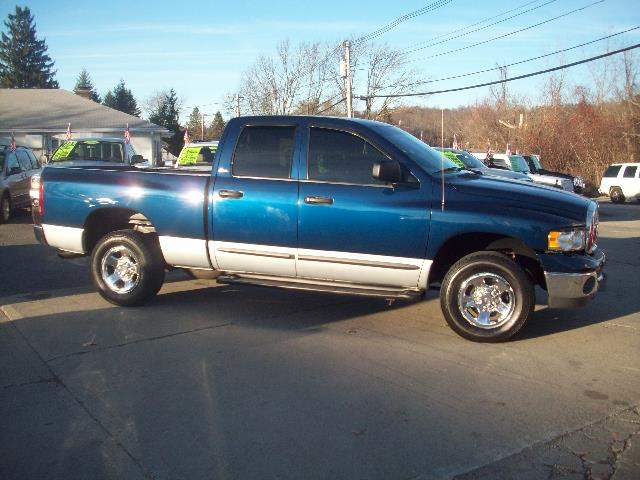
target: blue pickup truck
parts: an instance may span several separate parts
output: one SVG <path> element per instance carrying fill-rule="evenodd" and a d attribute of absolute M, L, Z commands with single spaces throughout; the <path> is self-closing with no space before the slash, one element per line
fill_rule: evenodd
<path fill-rule="evenodd" d="M 91 255 L 92 282 L 106 300 L 121 306 L 138 305 L 155 296 L 163 282 L 165 269 L 178 267 L 218 274 L 217 281 L 394 298 L 420 298 L 428 288 L 440 288 L 441 309 L 452 330 L 473 341 L 504 341 L 519 331 L 533 314 L 535 284 L 547 290 L 550 307 L 572 307 L 586 304 L 603 284 L 605 255 L 597 246 L 598 210 L 595 202 L 558 189 L 484 176 L 466 170 L 399 128 L 373 121 L 311 116 L 239 117 L 228 122 L 209 171 L 162 168 L 137 169 L 124 165 L 48 167 L 32 183 L 34 230 L 39 241 L 70 254 Z"/>

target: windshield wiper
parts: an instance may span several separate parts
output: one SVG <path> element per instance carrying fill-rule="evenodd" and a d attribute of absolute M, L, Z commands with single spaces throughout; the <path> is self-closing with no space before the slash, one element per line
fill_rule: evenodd
<path fill-rule="evenodd" d="M 460 168 L 462 167 L 455 166 L 453 167 L 448 167 L 444 169 L 434 172 L 434 174 L 449 173 L 454 172 L 458 172 L 464 169 Z"/>

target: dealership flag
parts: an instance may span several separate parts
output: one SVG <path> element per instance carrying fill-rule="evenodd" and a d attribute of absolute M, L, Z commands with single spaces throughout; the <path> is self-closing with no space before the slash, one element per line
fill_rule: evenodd
<path fill-rule="evenodd" d="M 130 143 L 130 137 L 129 126 L 127 122 L 126 127 L 124 134 L 124 138 L 126 144 Z"/>
<path fill-rule="evenodd" d="M 69 121 L 66 135 L 66 139 L 67 141 L 71 140 L 72 136 L 70 123 Z"/>
<path fill-rule="evenodd" d="M 453 139 L 453 143 L 452 147 L 454 150 L 458 150 L 459 149 L 459 145 L 456 134 L 455 133 Z"/>
<path fill-rule="evenodd" d="M 185 129 L 184 138 L 184 144 L 187 144 L 191 142 L 188 131 L 188 128 Z"/>
<path fill-rule="evenodd" d="M 17 147 L 13 132 L 12 131 L 11 137 L 11 141 L 10 148 L 12 152 L 15 152 Z"/>
<path fill-rule="evenodd" d="M 507 143 L 506 155 L 512 155 L 512 152 L 510 143 Z"/>

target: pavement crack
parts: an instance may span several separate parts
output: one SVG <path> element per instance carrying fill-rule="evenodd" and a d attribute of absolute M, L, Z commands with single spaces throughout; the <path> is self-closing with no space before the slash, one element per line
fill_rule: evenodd
<path fill-rule="evenodd" d="M 54 362 L 63 359 L 76 356 L 80 356 L 96 352 L 106 351 L 143 343 L 150 342 L 203 331 L 215 329 L 232 325 L 233 321 L 227 323 L 214 325 L 183 331 L 162 335 L 134 340 L 104 347 L 92 347 L 92 349 L 73 352 L 50 358 L 45 361 L 49 362 Z"/>
<path fill-rule="evenodd" d="M 5 390 L 5 389 L 16 388 L 32 385 L 50 383 L 55 384 L 59 384 L 60 382 L 58 378 L 53 377 L 51 378 L 41 379 L 27 382 L 10 384 L 0 386 L 0 389 Z"/>

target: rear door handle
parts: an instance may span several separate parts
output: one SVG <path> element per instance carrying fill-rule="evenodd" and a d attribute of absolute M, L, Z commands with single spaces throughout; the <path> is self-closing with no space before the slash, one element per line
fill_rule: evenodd
<path fill-rule="evenodd" d="M 234 190 L 219 190 L 218 195 L 222 198 L 228 198 L 235 199 L 242 198 L 243 196 L 243 192 Z"/>
<path fill-rule="evenodd" d="M 306 196 L 304 200 L 306 202 L 304 203 L 315 205 L 319 204 L 332 205 L 334 200 L 332 199 L 334 198 L 319 196 Z"/>

